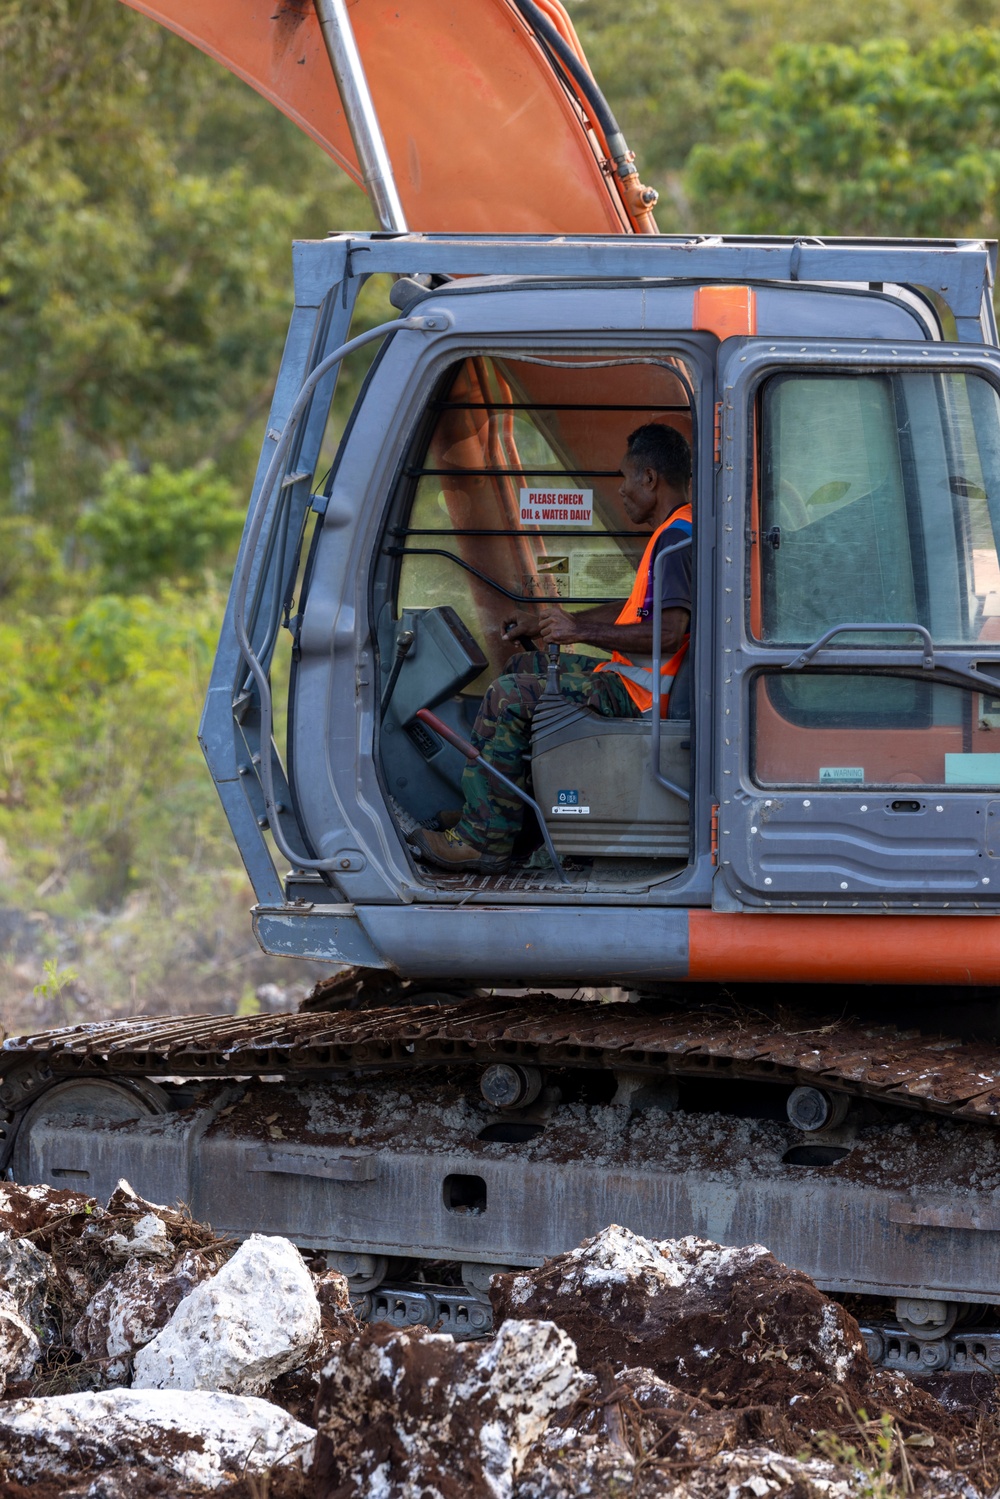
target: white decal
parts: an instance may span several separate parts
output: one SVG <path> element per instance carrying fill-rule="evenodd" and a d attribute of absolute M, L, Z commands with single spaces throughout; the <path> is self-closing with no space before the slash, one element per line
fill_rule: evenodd
<path fill-rule="evenodd" d="M 582 526 L 591 527 L 593 523 L 593 489 L 569 490 L 551 490 L 520 488 L 520 523 L 527 525 L 552 526 Z"/>

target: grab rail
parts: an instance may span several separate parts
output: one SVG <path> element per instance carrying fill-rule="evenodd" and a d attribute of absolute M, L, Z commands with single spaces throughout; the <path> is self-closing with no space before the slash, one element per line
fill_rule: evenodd
<path fill-rule="evenodd" d="M 840 624 L 828 630 L 804 650 L 794 660 L 784 664 L 782 670 L 800 670 L 837 635 L 848 632 L 890 633 L 913 632 L 922 638 L 924 646 L 922 664 L 925 669 L 933 670 L 935 666 L 934 646 L 930 632 L 926 627 L 915 623 L 860 622 Z"/>
<path fill-rule="evenodd" d="M 663 572 L 666 558 L 693 543 L 690 536 L 660 551 L 653 563 L 653 617 L 652 696 L 651 772 L 655 780 L 674 795 L 690 804 L 690 792 L 670 781 L 660 770 L 661 718 L 662 614 Z"/>

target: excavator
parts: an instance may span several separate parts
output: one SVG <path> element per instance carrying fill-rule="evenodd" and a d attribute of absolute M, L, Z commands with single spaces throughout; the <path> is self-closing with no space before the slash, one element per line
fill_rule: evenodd
<path fill-rule="evenodd" d="M 0 1060 L 0 1130 L 7 1174 L 102 1196 L 123 1176 L 153 1201 L 185 1203 L 225 1233 L 283 1233 L 346 1274 L 361 1313 L 398 1326 L 425 1320 L 465 1337 L 489 1331 L 488 1278 L 500 1268 L 536 1265 L 613 1221 L 656 1239 L 693 1234 L 733 1245 L 759 1241 L 857 1312 L 873 1359 L 912 1373 L 1000 1366 L 1000 605 L 1000 355 L 992 301 L 995 243 L 657 233 L 654 203 L 559 0 L 127 0 L 228 67 L 284 111 L 365 188 L 378 228 L 294 245 L 294 304 L 201 726 L 205 757 L 255 892 L 254 930 L 264 950 L 336 968 L 296 1014 L 129 1019 L 7 1039 Z M 555 650 L 534 716 L 521 838 L 506 870 L 442 869 L 422 859 L 417 835 L 458 804 L 479 702 L 511 651 L 501 632 L 511 613 L 554 602 L 569 613 L 626 597 L 648 538 L 622 508 L 620 465 L 629 433 L 655 422 L 680 432 L 692 450 L 690 709 L 662 697 L 664 568 L 653 568 L 652 710 L 634 718 L 605 717 L 563 695 Z M 339 442 L 330 437 L 336 375 L 366 349 L 374 357 Z M 385 302 L 375 327 L 358 323 L 358 291 L 373 276 Z"/>

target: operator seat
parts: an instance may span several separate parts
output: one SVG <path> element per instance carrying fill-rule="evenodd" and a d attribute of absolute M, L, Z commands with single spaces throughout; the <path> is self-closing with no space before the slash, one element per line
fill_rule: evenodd
<path fill-rule="evenodd" d="M 688 860 L 690 841 L 689 803 L 660 784 L 651 771 L 651 718 L 610 718 L 563 699 L 555 702 L 540 701 L 533 716 L 531 774 L 535 794 L 558 854 L 599 858 L 626 858 Z M 678 673 L 670 697 L 671 716 L 660 722 L 660 773 L 684 791 L 690 787 L 691 679 L 689 650 Z"/>

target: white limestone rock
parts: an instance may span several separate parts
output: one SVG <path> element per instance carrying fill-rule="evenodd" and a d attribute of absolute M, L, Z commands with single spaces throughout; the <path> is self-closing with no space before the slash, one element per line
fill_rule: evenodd
<path fill-rule="evenodd" d="M 259 1399 L 202 1391 L 195 1392 L 114 1390 L 14 1401 L 0 1407 L 0 1465 L 21 1482 L 78 1475 L 83 1470 L 121 1465 L 148 1470 L 180 1484 L 211 1491 L 243 1475 L 256 1476 L 276 1467 L 298 1463 L 306 1469 L 312 1460 L 313 1430 L 292 1418 L 279 1407 Z"/>
<path fill-rule="evenodd" d="M 166 1326 L 136 1355 L 133 1389 L 221 1390 L 242 1394 L 258 1394 L 282 1374 L 304 1363 L 314 1347 L 320 1334 L 320 1308 L 313 1281 L 297 1249 L 285 1238 L 251 1235 L 212 1279 L 205 1281 L 180 1302 Z"/>
<path fill-rule="evenodd" d="M 136 1351 L 150 1342 L 166 1324 L 182 1300 L 214 1272 L 204 1254 L 187 1250 L 172 1267 L 135 1258 L 108 1279 L 90 1299 L 72 1334 L 72 1347 L 88 1361 L 108 1361 L 104 1371 L 106 1380 L 122 1382 L 129 1372 L 129 1360 Z"/>
<path fill-rule="evenodd" d="M 22 1380 L 30 1376 L 41 1354 L 39 1335 L 44 1319 L 45 1295 L 52 1273 L 51 1257 L 26 1239 L 0 1232 L 0 1393 L 9 1380 Z"/>
<path fill-rule="evenodd" d="M 376 1327 L 337 1351 L 326 1366 L 317 1407 L 320 1427 L 317 1466 L 329 1481 L 329 1492 L 376 1495 L 383 1499 L 417 1499 L 454 1492 L 457 1480 L 470 1495 L 513 1499 L 525 1456 L 545 1433 L 554 1415 L 594 1389 L 595 1381 L 580 1371 L 573 1341 L 551 1322 L 508 1321 L 485 1347 L 415 1328 L 398 1332 Z"/>

